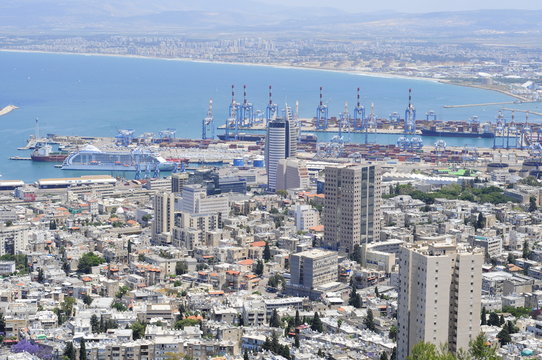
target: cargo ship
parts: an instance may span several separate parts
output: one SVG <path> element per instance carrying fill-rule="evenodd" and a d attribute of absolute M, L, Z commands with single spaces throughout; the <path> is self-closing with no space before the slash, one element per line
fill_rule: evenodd
<path fill-rule="evenodd" d="M 62 170 L 117 171 L 138 171 L 147 169 L 152 170 L 169 171 L 173 170 L 175 166 L 174 162 L 168 161 L 159 155 L 143 148 L 136 148 L 130 151 L 103 151 L 92 145 L 87 145 L 80 150 L 69 155 L 64 161 L 61 167 Z"/>
<path fill-rule="evenodd" d="M 46 144 L 34 149 L 31 154 L 31 160 L 39 162 L 63 162 L 67 158 L 69 154 L 68 152 L 60 151 L 57 152 L 53 151 L 52 146 L 48 144 Z"/>
<path fill-rule="evenodd" d="M 488 124 L 484 124 L 481 129 L 476 125 L 465 125 L 460 124 L 453 126 L 444 126 L 438 127 L 434 125 L 421 129 L 421 136 L 448 137 L 457 137 L 480 138 L 494 138 L 495 134 L 491 128 Z"/>
<path fill-rule="evenodd" d="M 253 142 L 257 142 L 261 141 L 265 139 L 265 135 L 261 134 L 254 134 L 240 133 L 236 138 L 235 135 L 231 134 L 228 135 L 224 134 L 219 134 L 218 137 L 221 140 L 233 140 L 242 141 Z"/>

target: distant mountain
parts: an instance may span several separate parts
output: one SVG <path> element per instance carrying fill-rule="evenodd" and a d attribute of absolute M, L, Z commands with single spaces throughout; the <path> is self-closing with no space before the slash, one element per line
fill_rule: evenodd
<path fill-rule="evenodd" d="M 173 35 L 230 33 L 249 34 L 269 32 L 279 36 L 291 34 L 313 36 L 331 35 L 357 38 L 380 36 L 403 37 L 433 37 L 492 36 L 506 34 L 540 34 L 542 30 L 542 11 L 512 10 L 495 10 L 409 14 L 390 12 L 381 12 L 365 14 L 354 14 L 328 7 L 300 7 L 278 6 L 256 0 L 235 0 L 233 7 L 231 1 L 215 0 L 117 0 L 113 1 L 97 0 L 1 0 L 0 5 L 0 34 L 89 34 L 104 33 L 145 34 L 164 33 Z"/>

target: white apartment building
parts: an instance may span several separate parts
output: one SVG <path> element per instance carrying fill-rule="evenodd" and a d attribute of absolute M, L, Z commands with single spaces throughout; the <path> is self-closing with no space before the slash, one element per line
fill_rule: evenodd
<path fill-rule="evenodd" d="M 402 247 L 399 258 L 399 280 L 397 360 L 405 360 L 414 346 L 422 341 L 438 345 L 447 345 L 454 352 L 460 349 L 467 349 L 469 341 L 477 336 L 480 330 L 481 288 L 482 268 L 484 257 L 483 251 L 469 248 L 450 243 L 433 243 L 420 245 L 409 244 Z"/>
<path fill-rule="evenodd" d="M 295 221 L 296 229 L 302 231 L 306 231 L 315 226 L 319 225 L 320 221 L 320 216 L 318 210 L 314 209 L 312 206 L 304 204 L 297 204 L 295 210 Z"/>
<path fill-rule="evenodd" d="M 154 211 L 155 215 L 152 229 L 153 239 L 155 240 L 162 234 L 171 234 L 173 228 L 174 222 L 175 198 L 175 194 L 168 192 L 163 192 L 155 195 L 153 202 Z"/>
<path fill-rule="evenodd" d="M 196 185 L 184 185 L 182 192 L 182 198 L 179 205 L 179 210 L 193 214 L 204 214 L 219 213 L 224 215 L 229 213 L 230 208 L 229 203 L 229 198 L 224 195 L 207 195 L 206 189 L 198 184 Z"/>

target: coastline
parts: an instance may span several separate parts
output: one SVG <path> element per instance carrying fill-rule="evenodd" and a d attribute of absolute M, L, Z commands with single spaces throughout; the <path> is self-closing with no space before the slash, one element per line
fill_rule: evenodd
<path fill-rule="evenodd" d="M 301 70 L 322 71 L 331 72 L 354 75 L 380 78 L 399 79 L 423 81 L 466 87 L 476 88 L 484 90 L 497 92 L 518 100 L 525 101 L 523 97 L 511 93 L 504 90 L 497 89 L 481 85 L 456 82 L 452 80 L 402 75 L 383 72 L 371 72 L 347 69 L 335 69 L 279 63 L 260 64 L 241 62 L 235 62 L 219 61 L 174 57 L 176 58 L 122 54 L 92 53 L 57 51 L 31 50 L 9 49 L 0 48 L 0 52 L 23 53 L 51 54 L 64 55 L 93 56 L 128 58 L 148 60 L 158 60 L 213 64 L 232 65 L 251 66 L 268 67 L 280 69 L 290 69 Z"/>

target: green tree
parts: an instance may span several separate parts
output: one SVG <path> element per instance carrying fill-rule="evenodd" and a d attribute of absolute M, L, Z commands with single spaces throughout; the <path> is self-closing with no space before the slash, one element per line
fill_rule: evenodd
<path fill-rule="evenodd" d="M 505 324 L 505 320 L 503 315 L 501 314 L 499 318 L 499 326 L 501 326 Z"/>
<path fill-rule="evenodd" d="M 396 341 L 397 337 L 397 327 L 394 325 L 390 327 L 389 333 L 388 335 L 391 340 Z"/>
<path fill-rule="evenodd" d="M 92 304 L 93 300 L 93 299 L 90 295 L 86 294 L 85 293 L 82 297 L 82 299 L 83 303 L 87 305 L 88 306 Z"/>
<path fill-rule="evenodd" d="M 133 340 L 141 339 L 145 334 L 146 327 L 146 323 L 141 323 L 143 322 L 135 321 L 131 326 L 133 336 Z"/>
<path fill-rule="evenodd" d="M 76 353 L 75 349 L 73 345 L 73 342 L 70 341 L 66 343 L 63 354 L 63 358 L 67 360 L 75 360 L 76 358 Z"/>
<path fill-rule="evenodd" d="M 481 317 L 481 325 L 486 325 L 487 323 L 487 314 L 485 306 L 483 308 L 482 306 Z"/>
<path fill-rule="evenodd" d="M 80 343 L 80 347 L 79 360 L 86 360 L 87 358 L 86 347 L 85 340 L 86 339 L 82 338 Z"/>
<path fill-rule="evenodd" d="M 118 290 L 115 295 L 116 298 L 120 299 L 129 291 L 129 287 L 127 286 L 120 286 Z"/>
<path fill-rule="evenodd" d="M 61 305 L 61 309 L 66 316 L 71 317 L 73 313 L 73 309 L 76 302 L 76 299 L 73 297 L 69 296 L 64 298 L 64 302 Z"/>
<path fill-rule="evenodd" d="M 188 271 L 188 267 L 186 261 L 180 261 L 176 263 L 175 271 L 176 275 L 182 275 L 187 273 Z"/>
<path fill-rule="evenodd" d="M 294 322 L 294 326 L 297 327 L 301 325 L 302 323 L 300 317 L 299 310 L 296 310 Z"/>
<path fill-rule="evenodd" d="M 454 360 L 457 358 L 444 347 L 438 349 L 436 345 L 430 343 L 420 342 L 413 347 L 411 354 L 407 358 L 407 360 Z"/>
<path fill-rule="evenodd" d="M 529 259 L 531 252 L 528 241 L 525 239 L 523 244 L 522 255 L 524 259 Z"/>
<path fill-rule="evenodd" d="M 532 196 L 529 199 L 529 206 L 528 211 L 530 212 L 534 212 L 538 210 L 537 202 L 536 197 Z"/>
<path fill-rule="evenodd" d="M 393 347 L 392 352 L 390 358 L 390 360 L 397 360 L 397 348 L 395 347 Z"/>
<path fill-rule="evenodd" d="M 484 334 L 479 334 L 476 338 L 470 341 L 469 346 L 468 354 L 475 360 L 500 360 L 501 358 L 497 355 L 495 347 L 487 344 L 489 342 Z"/>
<path fill-rule="evenodd" d="M 263 258 L 266 262 L 270 260 L 271 258 L 271 254 L 270 247 L 268 242 L 266 242 L 265 245 L 263 253 Z"/>
<path fill-rule="evenodd" d="M 300 346 L 300 340 L 299 333 L 296 333 L 294 339 L 294 344 L 295 348 L 299 348 Z"/>
<path fill-rule="evenodd" d="M 362 306 L 362 300 L 360 295 L 358 294 L 354 285 L 352 285 L 351 290 L 349 297 L 349 305 L 350 305 L 356 308 L 361 308 Z"/>
<path fill-rule="evenodd" d="M 274 309 L 271 316 L 269 323 L 269 326 L 277 328 L 280 327 L 282 322 L 279 315 L 278 314 L 276 309 Z"/>
<path fill-rule="evenodd" d="M 98 256 L 91 252 L 88 252 L 83 255 L 80 259 L 78 264 L 77 271 L 81 273 L 85 273 L 87 274 L 91 272 L 91 267 L 99 265 L 105 262 L 106 261 L 102 257 Z"/>
<path fill-rule="evenodd" d="M 96 315 L 94 314 L 93 314 L 90 319 L 91 329 L 92 333 L 95 334 L 100 333 L 100 321 Z"/>
<path fill-rule="evenodd" d="M 384 352 L 383 352 L 380 357 L 380 360 L 388 360 L 388 357 L 386 353 Z"/>
<path fill-rule="evenodd" d="M 475 224 L 475 229 L 481 229 L 485 228 L 486 224 L 486 220 L 483 214 L 481 213 L 479 213 L 477 220 Z"/>
<path fill-rule="evenodd" d="M 110 306 L 113 308 L 117 310 L 118 311 L 123 312 L 128 310 L 126 306 L 122 302 L 116 301 Z"/>
<path fill-rule="evenodd" d="M 373 313 L 371 309 L 368 309 L 367 311 L 367 315 L 364 319 L 364 324 L 367 328 L 368 329 L 372 331 L 376 331 L 376 325 L 375 325 Z"/>
<path fill-rule="evenodd" d="M 249 355 L 247 350 L 245 349 L 243 357 L 243 360 L 250 360 Z"/>
<path fill-rule="evenodd" d="M 37 282 L 39 283 L 43 283 L 45 280 L 44 272 L 42 268 L 40 268 L 38 269 Z"/>
<path fill-rule="evenodd" d="M 506 326 L 497 334 L 497 338 L 498 338 L 501 345 L 502 346 L 503 346 L 511 342 L 511 337 L 508 331 Z"/>
<path fill-rule="evenodd" d="M 6 328 L 6 324 L 5 319 L 3 313 L 0 313 L 0 333 L 1 333 L 5 334 Z"/>
<path fill-rule="evenodd" d="M 319 316 L 318 312 L 315 312 L 314 315 L 311 326 L 312 331 L 323 332 L 323 325 Z"/>
<path fill-rule="evenodd" d="M 262 276 L 264 271 L 264 264 L 262 260 L 260 259 L 259 259 L 256 264 L 255 270 L 255 274 L 259 276 Z"/>
<path fill-rule="evenodd" d="M 353 261 L 355 261 L 360 264 L 362 263 L 362 253 L 361 248 L 359 244 L 356 244 L 354 247 L 353 251 L 351 254 L 350 259 Z"/>
<path fill-rule="evenodd" d="M 379 286 L 375 286 L 375 296 L 379 298 L 380 298 L 380 295 L 378 287 Z"/>
<path fill-rule="evenodd" d="M 487 322 L 487 325 L 494 326 L 498 326 L 502 325 L 500 323 L 498 314 L 494 313 L 496 312 L 491 312 L 489 316 L 489 318 Z"/>

